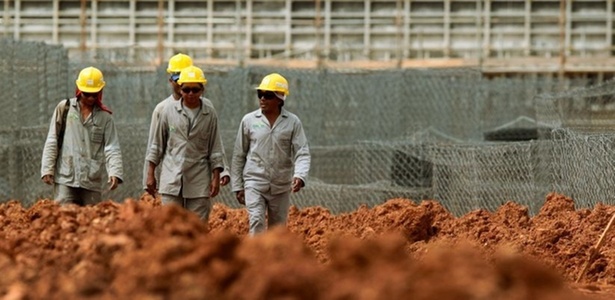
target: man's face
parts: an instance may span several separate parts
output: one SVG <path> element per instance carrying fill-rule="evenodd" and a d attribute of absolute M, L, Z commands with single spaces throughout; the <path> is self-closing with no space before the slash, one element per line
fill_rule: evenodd
<path fill-rule="evenodd" d="M 203 88 L 201 84 L 197 83 L 184 83 L 183 85 L 182 83 L 180 90 L 182 98 L 190 103 L 195 103 L 200 100 L 200 98 L 203 92 Z"/>
<path fill-rule="evenodd" d="M 97 98 L 99 93 L 98 92 L 94 93 L 81 92 L 81 96 L 80 101 L 81 101 L 86 105 L 91 106 L 95 104 Z"/>
<path fill-rule="evenodd" d="M 278 110 L 282 100 L 277 97 L 274 92 L 270 91 L 267 91 L 257 90 L 257 96 L 259 100 L 259 105 L 264 114 L 265 113 L 266 113 Z"/>

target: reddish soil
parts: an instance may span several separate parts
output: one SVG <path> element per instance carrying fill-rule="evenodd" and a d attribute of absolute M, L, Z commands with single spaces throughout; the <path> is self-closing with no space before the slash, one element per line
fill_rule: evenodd
<path fill-rule="evenodd" d="M 189 213 L 175 206 L 160 206 L 159 201 L 145 195 L 139 200 L 128 199 L 123 203 L 105 202 L 92 207 L 60 206 L 49 200 L 40 201 L 30 208 L 24 208 L 16 201 L 0 204 L 0 298 L 9 299 L 612 299 L 615 295 L 615 230 L 606 236 L 605 242 L 579 284 L 573 283 L 588 259 L 588 254 L 606 227 L 615 207 L 599 204 L 592 209 L 575 209 L 573 199 L 551 193 L 537 216 L 529 217 L 527 208 L 510 202 L 493 212 L 477 210 L 457 219 L 436 201 L 416 202 L 404 199 L 392 199 L 374 208 L 361 207 L 352 213 L 336 215 L 321 207 L 291 208 L 287 228 L 278 227 L 256 237 L 247 237 L 247 215 L 245 211 L 216 204 L 208 225 Z"/>

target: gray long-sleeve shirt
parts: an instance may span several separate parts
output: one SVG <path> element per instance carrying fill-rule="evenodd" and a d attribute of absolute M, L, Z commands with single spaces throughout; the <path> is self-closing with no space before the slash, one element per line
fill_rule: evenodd
<path fill-rule="evenodd" d="M 61 151 L 57 151 L 58 142 L 56 134 L 56 118 L 60 112 L 62 101 L 55 108 L 44 147 L 41 166 L 41 177 L 48 175 L 54 175 L 55 183 L 101 192 L 106 179 L 104 175 L 105 169 L 109 176 L 114 176 L 123 181 L 123 165 L 121 151 L 115 125 L 112 116 L 108 113 L 95 106 L 88 119 L 82 120 L 79 102 L 72 97 L 67 117 L 65 133 Z"/>
<path fill-rule="evenodd" d="M 231 165 L 231 180 L 233 193 L 248 188 L 253 188 L 263 191 L 270 191 L 273 195 L 289 191 L 291 187 L 293 176 L 302 179 L 306 184 L 311 160 L 306 136 L 301 122 L 298 117 L 282 108 L 280 115 L 272 126 L 259 109 L 244 116 L 239 127 L 234 148 Z"/>
<path fill-rule="evenodd" d="M 163 107 L 159 116 L 158 123 L 154 125 L 154 132 L 148 152 L 145 159 L 161 169 L 158 191 L 162 194 L 181 196 L 185 198 L 191 198 L 208 197 L 212 171 L 218 167 L 221 171 L 224 167 L 224 152 L 219 134 L 217 114 L 213 106 L 207 104 L 206 100 L 201 98 L 201 107 L 192 124 L 182 105 L 183 100 L 181 99 Z"/>
<path fill-rule="evenodd" d="M 159 123 L 160 114 L 164 107 L 170 103 L 176 101 L 172 95 L 171 95 L 165 99 L 157 104 L 152 113 L 152 117 L 151 119 L 148 139 L 145 156 L 147 156 L 148 152 L 151 147 L 152 142 L 155 132 L 156 127 Z M 149 162 L 146 158 L 145 160 L 143 174 L 143 189 L 147 191 L 147 179 L 149 166 Z M 156 168 L 156 178 L 159 179 L 160 168 Z"/>
<path fill-rule="evenodd" d="M 153 111 L 150 126 L 148 141 L 146 149 L 146 156 L 151 146 L 155 133 L 155 127 L 159 124 L 159 120 L 161 112 L 166 105 L 171 105 L 177 101 L 172 94 L 166 98 L 156 105 Z M 147 177 L 149 165 L 149 161 L 145 159 L 143 174 L 143 189 L 146 190 L 147 188 Z M 221 172 L 220 177 L 229 176 L 230 178 L 230 173 L 227 166 L 226 157 L 224 159 L 224 171 Z M 207 98 L 202 98 L 205 105 L 213 107 L 213 103 Z M 160 168 L 156 168 L 156 178 L 159 179 Z"/>

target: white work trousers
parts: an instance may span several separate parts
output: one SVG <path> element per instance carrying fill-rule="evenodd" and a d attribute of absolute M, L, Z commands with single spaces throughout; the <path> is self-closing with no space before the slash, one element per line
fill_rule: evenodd
<path fill-rule="evenodd" d="M 286 225 L 290 199 L 290 191 L 284 193 L 273 195 L 268 192 L 261 192 L 253 188 L 247 188 L 245 191 L 245 204 L 249 217 L 249 234 L 252 236 L 265 231 L 275 225 Z M 264 224 L 267 217 L 267 226 Z"/>

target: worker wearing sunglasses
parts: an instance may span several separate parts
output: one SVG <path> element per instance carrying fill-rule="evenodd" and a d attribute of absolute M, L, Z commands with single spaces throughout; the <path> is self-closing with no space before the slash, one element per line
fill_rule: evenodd
<path fill-rule="evenodd" d="M 287 218 L 291 192 L 299 192 L 305 185 L 310 165 L 310 155 L 307 139 L 301 122 L 297 116 L 283 108 L 284 104 L 289 93 L 287 80 L 279 74 L 275 73 L 265 76 L 257 88 L 256 95 L 258 99 L 259 109 L 245 115 L 241 122 L 237 135 L 232 158 L 231 171 L 231 186 L 239 203 L 245 205 L 248 213 L 249 221 L 249 234 L 254 235 L 264 231 L 273 226 L 285 226 Z"/>
<path fill-rule="evenodd" d="M 148 192 L 153 195 L 160 192 L 162 205 L 175 204 L 195 213 L 206 223 L 212 207 L 211 198 L 215 197 L 220 191 L 220 173 L 224 168 L 224 151 L 218 127 L 217 113 L 212 105 L 208 104 L 201 96 L 207 81 L 201 69 L 194 66 L 190 66 L 183 69 L 177 82 L 180 86 L 181 98 L 164 106 L 154 127 L 151 144 L 146 156 L 149 165 L 146 182 Z M 155 173 L 160 165 L 160 179 L 158 184 Z M 160 163 L 164 156 L 164 164 Z"/>
<path fill-rule="evenodd" d="M 191 57 L 183 53 L 179 53 L 174 55 L 170 58 L 167 66 L 168 82 L 173 93 L 165 99 L 158 103 L 152 113 L 148 141 L 146 149 L 150 148 L 154 133 L 154 128 L 158 122 L 159 116 L 164 106 L 170 103 L 174 103 L 182 98 L 182 93 L 181 86 L 178 82 L 182 69 L 189 67 L 193 65 L 193 61 Z M 230 173 L 228 170 L 226 159 L 225 160 L 225 169 L 220 175 L 220 185 L 223 186 L 227 185 L 230 181 Z M 149 161 L 145 160 L 143 172 L 143 189 L 148 192 L 147 183 L 147 177 L 149 165 Z M 206 105 L 213 107 L 213 105 L 209 99 L 202 98 Z M 159 174 L 161 168 L 157 168 L 155 176 L 156 180 L 160 178 Z M 155 193 L 151 196 L 156 197 Z"/>

